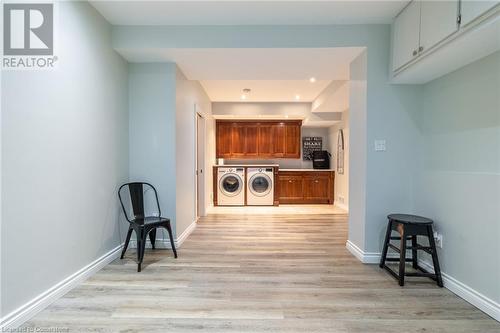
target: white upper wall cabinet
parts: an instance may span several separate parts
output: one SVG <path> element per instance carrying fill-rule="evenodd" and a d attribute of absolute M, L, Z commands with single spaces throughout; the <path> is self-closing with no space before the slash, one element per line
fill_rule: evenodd
<path fill-rule="evenodd" d="M 435 1 L 414 0 L 402 10 L 394 20 L 392 28 L 392 83 L 424 83 L 446 74 L 482 57 L 486 56 L 500 49 L 500 1 L 441 0 Z"/>
<path fill-rule="evenodd" d="M 481 1 L 461 0 L 461 25 L 462 27 L 475 20 L 475 19 L 488 11 L 498 4 L 500 3 L 500 1 Z"/>
<path fill-rule="evenodd" d="M 419 40 L 420 14 L 420 9 L 421 5 L 419 1 L 412 1 L 396 18 L 393 27 L 393 71 L 401 67 L 418 55 Z"/>
<path fill-rule="evenodd" d="M 459 10 L 458 1 L 422 1 L 421 5 L 420 36 L 419 53 L 429 49 L 453 33 L 458 30 L 458 20 Z"/>

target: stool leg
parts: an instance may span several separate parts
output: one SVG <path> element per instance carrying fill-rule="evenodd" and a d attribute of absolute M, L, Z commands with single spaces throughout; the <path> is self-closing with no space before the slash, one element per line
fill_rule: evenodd
<path fill-rule="evenodd" d="M 399 267 L 399 284 L 400 286 L 404 286 L 405 273 L 406 255 L 406 241 L 407 243 L 406 236 L 405 227 L 401 226 L 402 231 L 401 234 L 400 258 Z"/>
<path fill-rule="evenodd" d="M 389 220 L 387 226 L 386 235 L 381 256 L 379 267 L 382 268 L 385 264 L 389 243 L 392 230 L 392 222 L 393 221 Z"/>
<path fill-rule="evenodd" d="M 436 247 L 434 238 L 432 226 L 428 226 L 427 229 L 427 234 L 429 239 L 429 243 L 432 251 L 432 257 L 434 269 L 435 274 L 437 283 L 439 287 L 443 287 L 442 277 L 441 274 L 440 267 L 438 259 Z"/>
<path fill-rule="evenodd" d="M 416 235 L 412 235 L 412 240 L 411 238 L 412 244 L 412 265 L 414 269 L 417 269 L 418 265 L 418 259 L 417 257 L 418 253 L 416 248 L 417 246 L 417 237 Z"/>

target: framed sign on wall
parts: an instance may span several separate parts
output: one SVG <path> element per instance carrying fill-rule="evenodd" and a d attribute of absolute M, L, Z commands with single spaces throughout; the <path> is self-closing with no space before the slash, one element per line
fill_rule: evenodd
<path fill-rule="evenodd" d="M 303 144 L 303 159 L 304 161 L 308 161 L 312 160 L 314 151 L 321 151 L 322 149 L 322 137 L 304 137 L 302 138 Z"/>

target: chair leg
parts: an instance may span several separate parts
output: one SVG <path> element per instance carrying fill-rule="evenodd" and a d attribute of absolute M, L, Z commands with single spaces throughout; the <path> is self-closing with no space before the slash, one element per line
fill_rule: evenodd
<path fill-rule="evenodd" d="M 392 231 L 392 222 L 393 221 L 389 220 L 387 226 L 386 235 L 383 247 L 383 249 L 380 261 L 379 267 L 382 268 L 384 266 L 386 258 L 391 235 Z"/>
<path fill-rule="evenodd" d="M 414 269 L 417 269 L 418 265 L 418 257 L 417 244 L 417 237 L 416 235 L 412 235 L 411 241 L 412 243 L 412 265 Z"/>
<path fill-rule="evenodd" d="M 174 255 L 175 258 L 177 258 L 177 252 L 175 246 L 175 244 L 173 238 L 171 227 L 169 223 L 165 226 L 168 232 L 171 245 Z"/>
<path fill-rule="evenodd" d="M 123 259 L 129 244 L 131 236 L 133 229 L 130 225 L 129 227 L 126 238 L 122 251 L 120 259 Z"/>
<path fill-rule="evenodd" d="M 146 238 L 145 235 L 145 231 L 143 228 L 139 228 L 141 229 L 136 230 L 137 240 L 137 258 L 138 266 L 137 271 L 141 273 L 141 268 L 144 255 L 145 247 L 145 242 Z"/>
<path fill-rule="evenodd" d="M 406 257 L 406 242 L 407 242 L 406 238 L 406 234 L 404 226 L 402 227 L 401 240 L 400 252 L 399 273 L 399 284 L 400 286 L 404 286 L 405 273 Z"/>
<path fill-rule="evenodd" d="M 428 226 L 427 229 L 427 233 L 429 240 L 429 244 L 431 248 L 432 254 L 433 265 L 437 283 L 439 287 L 443 287 L 442 277 L 441 274 L 440 267 L 438 259 L 436 247 L 434 238 L 432 226 Z"/>
<path fill-rule="evenodd" d="M 155 249 L 156 232 L 156 228 L 153 228 L 149 233 L 149 237 L 152 247 L 152 249 Z"/>

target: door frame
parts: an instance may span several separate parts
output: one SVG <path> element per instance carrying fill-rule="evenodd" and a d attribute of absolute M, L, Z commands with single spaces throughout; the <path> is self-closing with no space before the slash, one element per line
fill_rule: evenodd
<path fill-rule="evenodd" d="M 194 211 L 196 221 L 202 216 L 206 216 L 206 174 L 207 176 L 206 169 L 206 138 L 202 138 L 204 145 L 198 145 L 199 135 L 199 127 L 201 122 L 203 136 L 206 136 L 206 125 L 207 117 L 195 102 L 194 107 L 194 126 L 195 130 L 194 151 L 194 175 L 195 179 L 194 194 L 194 200 L 195 204 Z M 201 162 L 199 156 L 199 149 L 201 149 Z M 201 178 L 198 174 L 198 170 L 201 170 Z M 201 163 L 201 168 L 199 167 Z"/>

